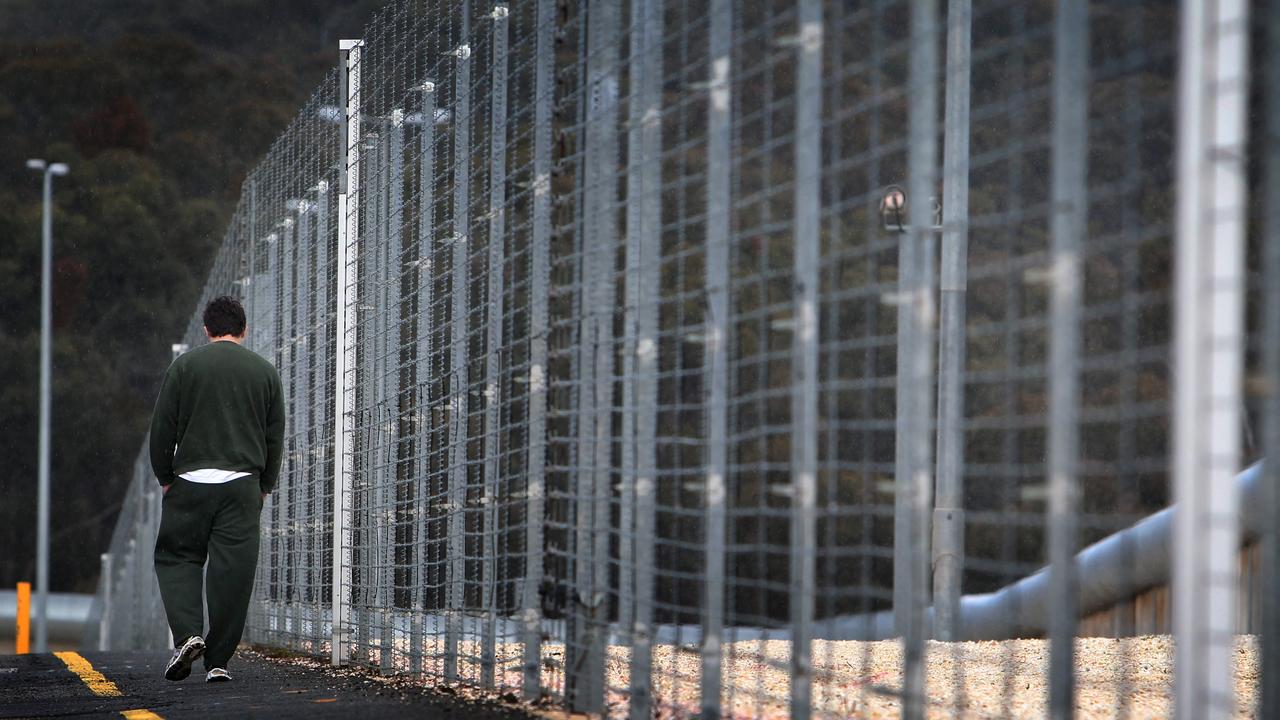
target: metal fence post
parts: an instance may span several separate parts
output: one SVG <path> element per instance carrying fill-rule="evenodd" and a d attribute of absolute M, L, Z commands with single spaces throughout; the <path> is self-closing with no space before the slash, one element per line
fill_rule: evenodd
<path fill-rule="evenodd" d="M 710 390 L 707 402 L 707 451 L 705 540 L 704 623 L 702 635 L 701 715 L 712 720 L 720 717 L 726 566 L 726 534 L 728 398 L 728 357 L 730 297 L 730 259 L 731 83 L 733 7 L 729 0 L 714 0 L 710 7 L 710 92 L 707 123 L 706 260 L 707 325 L 704 370 Z M 816 179 L 798 175 L 797 192 L 801 183 L 817 184 Z M 817 378 L 805 376 L 805 380 L 812 386 Z M 798 596 L 792 602 L 807 602 Z M 801 276 L 801 284 L 810 280 Z"/>
<path fill-rule="evenodd" d="M 287 233 L 285 221 L 274 223 L 271 232 L 264 238 L 268 244 L 268 275 L 271 279 L 270 310 L 270 320 L 268 324 L 270 331 L 269 339 L 264 349 L 266 355 L 277 367 L 282 363 L 282 351 L 280 343 L 283 322 L 280 311 L 284 302 L 281 277 L 285 263 L 282 249 L 287 241 L 283 235 Z M 287 463 L 282 463 L 282 475 L 287 469 Z M 282 387 L 285 380 L 282 376 Z"/>
<path fill-rule="evenodd" d="M 296 421 L 296 375 L 298 355 L 295 315 L 297 297 L 294 286 L 294 272 L 297 262 L 297 234 L 302 229 L 300 214 L 294 218 L 291 201 L 286 204 L 286 215 L 279 230 L 278 254 L 282 261 L 278 265 L 278 284 L 281 301 L 277 315 L 279 319 L 278 355 L 284 400 L 287 431 L 284 440 L 282 467 L 278 484 L 271 500 L 276 520 L 270 528 L 279 552 L 279 582 L 281 586 L 277 609 L 282 643 L 288 645 L 291 622 L 296 623 L 297 570 L 291 548 L 296 547 L 297 539 L 290 529 L 295 516 L 296 474 L 298 470 L 297 456 L 294 451 L 297 428 Z M 296 624 L 291 627 L 296 633 Z"/>
<path fill-rule="evenodd" d="M 1263 374 L 1266 384 L 1263 427 L 1264 476 L 1263 517 L 1267 518 L 1261 537 L 1261 609 L 1260 650 L 1261 660 L 1259 717 L 1270 718 L 1280 717 L 1280 85 L 1275 74 L 1280 72 L 1280 3 L 1271 2 L 1265 19 L 1268 48 L 1264 104 L 1266 115 L 1262 149 L 1265 159 L 1265 214 L 1263 232 Z"/>
<path fill-rule="evenodd" d="M 468 479 L 469 343 L 468 331 L 470 311 L 469 202 L 470 170 L 470 27 L 469 4 L 464 3 L 459 43 L 453 52 L 456 59 L 455 88 L 454 163 L 454 216 L 452 266 L 450 417 L 450 465 L 448 489 L 448 527 L 447 600 L 444 672 L 447 682 L 458 678 L 458 647 L 462 630 L 462 615 L 465 599 L 467 483 Z"/>
<path fill-rule="evenodd" d="M 249 304 L 249 322 L 251 334 L 248 343 L 251 348 L 258 344 L 256 340 L 257 331 L 256 326 L 259 322 L 257 297 L 261 282 L 257 275 L 257 262 L 258 240 L 256 229 L 257 223 L 257 185 L 256 172 L 252 172 L 247 180 L 248 190 L 248 211 L 247 215 L 248 235 L 248 270 L 247 274 L 249 286 L 248 298 Z"/>
<path fill-rule="evenodd" d="M 421 672 L 424 616 L 426 612 L 425 587 L 427 580 L 424 572 L 429 509 L 426 498 L 429 492 L 433 425 L 432 388 L 436 381 L 431 366 L 434 350 L 433 335 L 436 331 L 434 324 L 435 280 L 434 267 L 435 143 L 436 83 L 428 79 L 422 87 L 422 117 L 420 143 L 417 266 L 417 293 L 415 435 L 415 452 L 418 462 L 415 482 L 416 536 L 420 539 L 415 559 L 414 612 L 410 630 L 410 672 Z"/>
<path fill-rule="evenodd" d="M 583 287 L 581 298 L 581 344 L 577 486 L 575 490 L 575 516 L 574 568 L 577 599 L 567 658 L 571 658 L 566 690 L 572 710 L 593 713 L 601 711 L 604 699 L 604 646 L 607 629 L 610 536 L 612 383 L 614 352 L 612 331 L 615 300 L 614 263 L 616 248 L 618 70 L 620 10 L 618 0 L 591 0 L 587 14 L 586 75 L 588 102 L 584 144 L 583 218 L 581 235 Z"/>
<path fill-rule="evenodd" d="M 403 268 L 402 222 L 403 218 L 404 110 L 397 108 L 392 111 L 388 128 L 389 136 L 385 144 L 387 159 L 385 204 L 382 214 L 385 224 L 386 257 L 382 265 L 385 274 L 383 287 L 386 322 L 384 347 L 381 353 L 383 365 L 384 405 L 380 410 L 386 417 L 384 432 L 385 453 L 381 492 L 382 501 L 379 515 L 382 527 L 382 565 L 384 569 L 379 585 L 384 599 L 381 606 L 380 667 L 385 674 L 394 671 L 396 598 L 396 532 L 400 469 L 402 408 L 400 379 L 401 365 L 401 288 Z"/>
<path fill-rule="evenodd" d="M 640 301 L 640 238 L 643 221 L 639 200 L 643 191 L 641 172 L 643 166 L 642 135 L 644 74 L 646 70 L 643 13 L 643 0 L 632 0 L 629 34 L 627 143 L 628 147 L 625 228 L 624 232 L 625 244 L 621 371 L 622 410 L 619 444 L 620 475 L 618 489 L 619 517 L 618 572 L 618 607 L 617 624 L 622 633 L 629 634 L 634 620 L 634 521 L 636 440 L 635 421 L 636 318 Z"/>
<path fill-rule="evenodd" d="M 918 392 L 911 382 L 911 359 L 921 352 L 915 335 L 916 325 L 912 316 L 912 306 L 909 297 L 916 284 L 917 260 L 917 245 L 909 235 L 900 236 L 897 266 L 896 396 L 894 449 L 895 453 L 892 605 L 894 633 L 900 637 L 907 633 L 912 594 L 911 575 L 912 562 L 910 557 L 913 520 L 909 485 L 912 480 L 910 446 L 912 441 L 911 406 L 913 393 Z M 916 116 L 918 106 L 912 79 L 909 101 L 912 118 Z M 913 198 L 910 204 L 928 203 L 928 199 Z M 914 63 L 917 54 L 911 56 Z"/>
<path fill-rule="evenodd" d="M 526 700 L 535 700 L 541 696 L 541 605 L 539 592 L 543 576 L 543 531 L 545 496 L 546 421 L 547 386 L 546 378 L 548 313 L 549 249 L 551 230 L 551 166 L 554 39 L 554 0 L 538 0 L 536 15 L 535 99 L 532 221 L 530 249 L 528 458 L 526 476 L 524 579 L 521 602 L 523 613 L 522 697 Z"/>
<path fill-rule="evenodd" d="M 1075 559 L 1078 541 L 1078 479 L 1077 474 L 1082 280 L 1080 266 L 1087 225 L 1088 62 L 1088 5 L 1070 0 L 1058 0 L 1055 28 L 1055 48 L 1052 144 L 1051 225 L 1049 347 L 1048 527 L 1051 582 L 1049 632 L 1051 641 L 1049 712 L 1053 718 L 1071 718 L 1074 713 L 1074 652 L 1078 610 Z"/>
<path fill-rule="evenodd" d="M 111 614 L 113 610 L 112 575 L 113 571 L 112 564 L 113 559 L 111 553 L 103 553 L 100 557 L 100 575 L 103 595 L 102 602 L 102 612 L 99 623 L 98 651 L 106 651 L 111 649 L 110 635 L 111 629 Z"/>
<path fill-rule="evenodd" d="M 795 303 L 795 328 L 792 344 L 792 390 L 790 562 L 791 684 L 790 713 L 795 720 L 805 720 L 811 715 L 812 675 L 811 646 L 816 588 L 816 523 L 818 404 L 819 285 L 821 211 L 821 82 L 823 35 L 823 10 L 821 0 L 801 0 L 799 7 L 799 48 L 797 64 L 793 202 L 795 215 L 793 224 Z"/>
<path fill-rule="evenodd" d="M 933 543 L 934 633 L 938 640 L 951 641 L 959 638 L 957 625 L 964 567 L 964 383 L 968 246 L 970 66 L 972 9 L 970 0 L 949 0 L 948 15 L 944 137 L 943 226 L 941 241 L 936 499 L 933 514 Z"/>
<path fill-rule="evenodd" d="M 360 56 L 362 40 L 342 40 L 339 44 L 341 56 L 338 105 L 343 109 L 342 156 L 339 164 L 335 307 L 336 325 L 334 344 L 335 351 L 334 478 L 331 663 L 337 665 L 345 664 L 349 655 L 349 627 L 351 571 L 351 531 L 349 521 L 353 451 L 354 367 L 348 368 L 349 359 L 354 356 L 358 329 L 356 279 L 359 273 L 359 255 L 358 218 L 360 159 Z M 348 243 L 353 245 L 355 252 L 348 254 Z"/>
<path fill-rule="evenodd" d="M 1239 538 L 1238 499 L 1233 478 L 1240 462 L 1240 409 L 1243 360 L 1244 238 L 1247 195 L 1245 168 L 1246 110 L 1248 91 L 1248 3 L 1243 0 L 1188 0 L 1183 2 L 1177 170 L 1178 203 L 1175 266 L 1175 335 L 1173 468 L 1176 505 L 1173 574 L 1173 621 L 1176 643 L 1175 712 L 1180 718 L 1219 718 L 1234 714 L 1232 668 Z"/>
<path fill-rule="evenodd" d="M 661 81 L 660 7 L 645 0 L 631 0 L 628 125 L 628 175 L 626 209 L 626 281 L 623 350 L 623 407 L 621 449 L 622 476 L 619 491 L 619 601 L 618 624 L 631 646 L 629 714 L 634 719 L 651 717 L 651 688 L 650 620 L 652 597 L 653 494 L 652 487 L 654 408 L 651 375 L 653 364 L 653 292 L 658 251 L 658 213 L 660 106 L 657 87 Z"/>
<path fill-rule="evenodd" d="M 168 623 L 158 624 L 152 619 L 165 617 L 154 570 L 155 564 L 155 546 L 161 517 L 163 490 L 148 477 L 144 477 L 144 482 L 147 489 L 145 501 L 146 511 L 143 533 L 143 550 L 142 567 L 146 569 L 142 574 L 142 582 L 146 588 L 145 602 L 140 624 L 147 629 L 147 636 L 144 648 L 171 646 L 163 643 L 159 644 L 152 642 L 157 639 L 163 640 Z"/>
<path fill-rule="evenodd" d="M 929 527 L 932 484 L 930 454 L 932 447 L 930 425 L 932 410 L 935 305 L 933 294 L 936 242 L 932 196 L 937 174 L 937 0 L 919 0 L 912 4 L 911 30 L 913 49 L 910 60 L 909 197 L 908 214 L 911 228 L 905 240 L 913 246 L 909 257 L 915 265 L 910 272 L 902 301 L 907 303 L 906 318 L 912 343 L 909 357 L 899 356 L 899 394 L 908 396 L 899 405 L 900 412 L 905 412 L 908 432 L 899 440 L 907 445 L 899 450 L 907 468 L 898 488 L 908 519 L 905 556 L 895 556 L 895 561 L 905 561 L 908 567 L 900 573 L 906 585 L 901 594 L 908 607 L 901 616 L 906 625 L 897 629 L 903 634 L 903 718 L 922 718 L 924 707 L 924 640 L 926 636 L 924 610 L 929 590 Z M 899 568 L 895 568 L 895 609 L 899 595 L 897 584 Z M 895 548 L 899 548 L 899 538 L 895 536 Z"/>
<path fill-rule="evenodd" d="M 270 581 L 273 604 L 271 611 L 274 621 L 272 641 L 278 644 L 284 644 L 285 610 L 287 603 L 287 569 L 282 549 L 284 539 L 278 529 L 283 518 L 284 504 L 279 498 L 288 492 L 290 464 L 288 453 L 283 451 L 277 489 L 264 500 L 263 516 L 269 529 L 262 541 L 267 549 L 268 564 L 266 576 Z M 265 237 L 268 247 L 268 274 L 271 283 L 268 307 L 270 334 L 262 352 L 274 366 L 285 369 L 279 372 L 287 416 L 288 394 L 288 369 L 285 365 L 285 350 L 280 341 L 284 328 L 281 309 L 287 307 L 282 278 L 289 261 L 283 255 L 293 223 L 288 218 L 276 221 L 273 215 L 270 233 Z"/>
<path fill-rule="evenodd" d="M 138 562 L 136 553 L 137 545 L 136 538 L 130 537 L 127 542 L 122 577 L 125 593 L 123 608 L 126 625 L 123 632 L 125 649 L 137 649 L 139 625 L 138 621 L 139 615 L 136 611 L 139 591 L 138 582 Z M 130 491 L 135 500 L 138 493 Z"/>
<path fill-rule="evenodd" d="M 352 652 L 361 662 L 371 662 L 384 586 L 382 578 L 386 568 L 381 556 L 383 523 L 380 514 L 385 486 L 385 463 L 379 462 L 379 452 L 385 450 L 382 412 L 385 406 L 385 363 L 386 317 L 383 300 L 385 268 L 385 241 L 382 210 L 385 206 L 385 187 L 382 177 L 386 165 L 384 136 L 387 129 L 385 120 L 369 113 L 361 119 L 372 128 L 360 136 L 362 189 L 360 202 L 351 204 L 361 232 L 360 242 L 356 320 L 364 332 L 354 350 L 354 422 L 352 426 L 354 458 L 352 481 L 353 597 Z M 371 51 L 367 56 L 371 68 L 376 66 L 377 56 Z"/>
<path fill-rule="evenodd" d="M 636 315 L 636 447 L 634 495 L 634 615 L 631 636 L 631 720 L 647 720 L 651 716 L 653 616 L 655 597 L 655 551 L 656 523 L 658 364 L 658 290 L 661 280 L 661 224 L 662 80 L 664 58 L 661 39 L 664 33 L 663 11 L 655 2 L 643 2 L 643 24 L 648 47 L 644 55 L 646 67 L 641 80 L 644 87 L 640 143 L 641 155 L 640 182 L 645 191 L 639 199 L 640 236 L 639 305 Z"/>
<path fill-rule="evenodd" d="M 162 515 L 162 506 L 163 494 L 157 487 L 153 499 L 155 507 L 153 514 L 153 527 L 148 536 L 149 542 L 149 566 L 151 570 L 148 574 L 150 588 L 151 606 L 147 615 L 147 623 L 151 629 L 151 640 L 147 647 L 161 647 L 167 649 L 173 647 L 170 630 L 159 589 L 158 581 L 154 573 L 154 556 L 155 540 L 157 536 Z M 150 483 L 152 478 L 148 477 L 146 482 Z"/>
<path fill-rule="evenodd" d="M 312 421 L 313 434 L 318 440 L 323 437 L 323 428 L 329 419 L 327 415 L 326 390 L 330 381 L 327 375 L 328 355 L 331 349 L 327 337 L 329 298 L 328 268 L 329 264 L 328 181 L 321 179 L 314 188 L 316 194 L 315 287 L 312 318 L 313 334 L 311 347 L 320 357 L 313 359 L 312 394 L 315 404 Z M 323 619 L 323 594 L 319 587 L 323 577 L 319 564 L 323 556 L 323 536 L 319 526 L 313 528 L 313 558 L 309 564 L 313 566 L 310 584 L 313 604 L 312 614 L 314 645 L 315 651 L 319 653 L 321 630 Z M 311 451 L 313 466 L 313 497 L 321 495 L 326 467 L 326 449 L 319 443 Z M 314 507 L 318 518 L 323 506 L 318 502 Z"/>
<path fill-rule="evenodd" d="M 316 356 L 311 339 L 313 310 L 311 305 L 313 298 L 310 288 L 313 223 L 312 218 L 313 202 L 305 197 L 299 197 L 297 213 L 295 304 L 296 317 L 291 335 L 295 358 L 291 394 L 294 399 L 290 412 L 293 440 L 290 452 L 296 466 L 296 486 L 291 523 L 295 529 L 293 544 L 294 583 L 299 587 L 295 599 L 294 620 L 297 639 L 295 647 L 302 648 L 308 645 L 305 640 L 311 614 L 309 596 L 312 586 L 314 564 L 308 554 L 312 536 L 301 517 L 304 508 L 308 507 L 307 497 L 315 491 L 310 472 L 315 461 L 310 452 L 311 420 L 314 398 L 309 392 L 312 367 Z"/>
<path fill-rule="evenodd" d="M 488 331 L 486 359 L 485 407 L 484 556 L 481 609 L 484 617 L 481 658 L 481 686 L 493 688 L 495 671 L 497 571 L 497 505 L 500 495 L 500 446 L 502 389 L 503 385 L 501 355 L 503 351 L 505 244 L 507 83 L 507 7 L 499 4 L 493 11 L 493 45 L 490 105 L 491 124 L 490 141 L 490 162 L 487 313 Z"/>

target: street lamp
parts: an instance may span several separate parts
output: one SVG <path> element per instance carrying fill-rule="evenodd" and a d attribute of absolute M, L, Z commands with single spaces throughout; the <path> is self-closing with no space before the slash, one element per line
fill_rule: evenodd
<path fill-rule="evenodd" d="M 66 175 L 70 169 L 63 163 L 48 163 L 41 159 L 30 159 L 25 163 L 28 168 L 43 173 L 41 332 L 40 358 L 41 362 L 38 455 L 37 583 L 35 649 L 38 654 L 48 652 L 47 631 L 49 568 L 50 444 L 51 346 L 51 282 L 52 226 L 51 219 L 52 177 Z"/>

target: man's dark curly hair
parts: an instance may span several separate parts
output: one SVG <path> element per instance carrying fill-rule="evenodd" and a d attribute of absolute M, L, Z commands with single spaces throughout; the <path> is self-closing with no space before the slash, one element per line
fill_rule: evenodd
<path fill-rule="evenodd" d="M 203 313 L 203 323 L 211 337 L 230 336 L 239 336 L 245 333 L 246 325 L 246 316 L 242 305 L 236 297 L 224 295 L 215 298 L 209 302 Z"/>

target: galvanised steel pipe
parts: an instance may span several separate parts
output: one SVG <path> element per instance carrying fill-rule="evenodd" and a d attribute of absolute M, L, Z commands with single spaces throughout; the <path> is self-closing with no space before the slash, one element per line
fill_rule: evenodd
<path fill-rule="evenodd" d="M 79 643 L 84 635 L 85 625 L 90 616 L 90 612 L 95 596 L 90 594 L 66 593 L 49 593 L 47 605 L 47 638 L 57 643 Z M 0 637 L 8 637 L 12 635 L 16 621 L 17 592 L 13 590 L 0 590 Z"/>
<path fill-rule="evenodd" d="M 1176 506 L 1171 506 L 1080 551 L 1074 558 L 1078 581 L 1078 616 L 1085 617 L 1132 598 L 1138 593 L 1171 582 L 1172 528 Z M 1042 637 L 1047 634 L 1051 591 L 1049 568 L 1043 569 L 996 592 L 962 597 L 959 610 L 959 640 L 968 641 Z M 829 640 L 877 640 L 895 637 L 892 610 L 865 615 L 837 617 L 816 623 L 814 637 Z M 1258 536 L 1263 528 L 1263 498 L 1262 465 L 1260 461 L 1237 475 L 1235 481 L 1242 509 L 1240 520 L 1242 539 L 1246 541 Z M 925 627 L 932 630 L 933 608 L 926 610 Z"/>
<path fill-rule="evenodd" d="M 962 592 L 964 553 L 964 382 L 968 245 L 971 30 L 972 14 L 971 0 L 950 0 L 947 15 L 947 44 L 944 121 L 942 230 L 940 239 L 938 387 L 935 498 L 932 520 L 933 597 L 937 614 L 936 639 L 947 641 L 956 637 L 955 617 Z"/>

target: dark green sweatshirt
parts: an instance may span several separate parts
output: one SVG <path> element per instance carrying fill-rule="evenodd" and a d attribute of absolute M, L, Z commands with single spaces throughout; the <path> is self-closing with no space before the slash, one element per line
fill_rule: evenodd
<path fill-rule="evenodd" d="M 160 484 L 167 485 L 184 472 L 208 468 L 232 471 L 247 471 L 258 477 L 262 492 L 270 492 L 276 484 L 281 464 L 285 413 L 281 381 L 274 366 L 256 353 L 230 341 L 218 341 L 196 348 L 176 358 L 166 372 L 153 414 L 150 433 L 150 454 L 153 470 Z"/>

